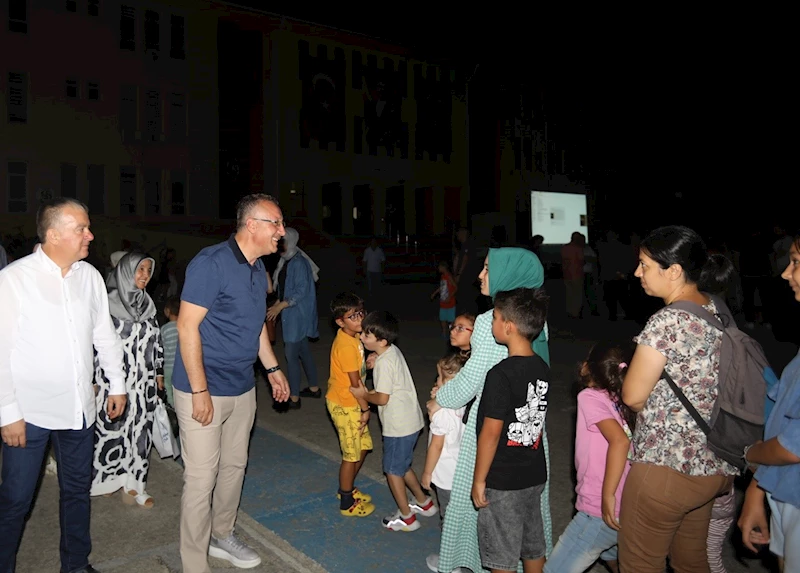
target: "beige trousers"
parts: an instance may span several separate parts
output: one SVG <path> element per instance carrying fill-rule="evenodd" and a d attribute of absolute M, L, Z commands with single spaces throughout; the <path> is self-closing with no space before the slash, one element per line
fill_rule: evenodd
<path fill-rule="evenodd" d="M 255 389 L 239 396 L 212 396 L 214 410 L 212 422 L 206 427 L 192 419 L 192 395 L 175 389 L 174 393 L 175 407 L 179 423 L 184 471 L 184 484 L 181 503 L 180 534 L 180 552 L 184 573 L 212 573 L 208 563 L 208 551 L 211 535 L 220 539 L 228 537 L 233 530 L 240 501 L 245 470 L 247 463 L 250 434 L 255 419 L 256 405 Z"/>

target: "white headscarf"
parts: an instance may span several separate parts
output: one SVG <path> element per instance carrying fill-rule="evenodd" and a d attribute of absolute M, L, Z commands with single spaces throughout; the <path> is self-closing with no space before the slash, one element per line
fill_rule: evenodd
<path fill-rule="evenodd" d="M 284 251 L 278 263 L 273 275 L 273 285 L 277 285 L 280 272 L 286 263 L 298 253 L 302 255 L 310 264 L 314 281 L 317 282 L 319 277 L 318 274 L 320 269 L 312 259 L 301 249 L 297 247 L 299 240 L 299 235 L 298 231 L 292 228 L 286 228 L 284 239 Z"/>

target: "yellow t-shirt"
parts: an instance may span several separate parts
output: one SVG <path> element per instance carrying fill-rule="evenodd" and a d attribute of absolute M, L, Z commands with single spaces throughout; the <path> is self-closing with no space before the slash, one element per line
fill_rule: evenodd
<path fill-rule="evenodd" d="M 340 329 L 337 334 L 331 348 L 330 361 L 330 374 L 326 399 L 341 406 L 350 407 L 358 406 L 358 402 L 349 390 L 351 386 L 348 372 L 359 372 L 363 383 L 366 378 L 366 366 L 363 346 L 358 336 L 352 337 Z"/>

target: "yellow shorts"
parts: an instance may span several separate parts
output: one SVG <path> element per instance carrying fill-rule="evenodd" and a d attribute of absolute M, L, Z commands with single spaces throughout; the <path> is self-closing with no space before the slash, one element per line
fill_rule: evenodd
<path fill-rule="evenodd" d="M 364 429 L 363 435 L 359 430 L 361 412 L 359 406 L 349 407 L 343 406 L 326 399 L 327 407 L 339 436 L 340 445 L 343 461 L 352 462 L 361 461 L 362 451 L 373 449 L 373 443 L 368 427 Z"/>

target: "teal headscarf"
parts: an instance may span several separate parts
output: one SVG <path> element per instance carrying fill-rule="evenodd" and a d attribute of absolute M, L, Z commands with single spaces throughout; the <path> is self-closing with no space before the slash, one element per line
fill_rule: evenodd
<path fill-rule="evenodd" d="M 494 299 L 497 293 L 523 287 L 528 288 L 540 288 L 543 284 L 545 276 L 543 267 L 537 255 L 527 249 L 511 247 L 490 249 L 488 257 L 489 277 L 489 294 Z M 550 359 L 546 333 L 544 329 L 534 341 L 532 345 L 534 352 L 538 355 L 549 365 Z"/>

